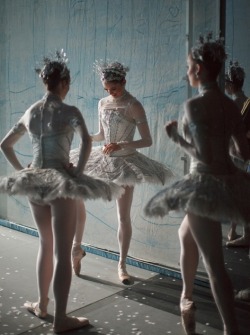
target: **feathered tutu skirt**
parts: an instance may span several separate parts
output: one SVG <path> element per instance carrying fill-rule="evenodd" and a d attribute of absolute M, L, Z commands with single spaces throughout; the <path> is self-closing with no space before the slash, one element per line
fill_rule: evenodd
<path fill-rule="evenodd" d="M 123 188 L 113 183 L 96 178 L 90 177 L 84 174 L 78 177 L 72 177 L 63 170 L 31 168 L 28 168 L 15 172 L 12 176 L 0 177 L 0 192 L 10 195 L 22 195 L 26 196 L 31 200 L 38 203 L 48 203 L 58 198 L 64 198 L 81 199 L 85 200 L 90 199 L 96 199 L 101 198 L 108 201 L 120 197 L 124 191 Z"/>
<path fill-rule="evenodd" d="M 152 217 L 162 217 L 166 215 L 171 211 L 175 211 L 188 212 L 217 221 L 225 222 L 229 221 L 246 224 L 247 226 L 250 222 L 250 175 L 238 169 L 236 173 L 225 175 L 216 175 L 194 172 L 185 176 L 168 187 L 159 192 L 149 200 L 145 208 L 145 215 Z"/>
<path fill-rule="evenodd" d="M 167 180 L 173 177 L 173 173 L 167 166 L 149 158 L 146 156 L 136 151 L 130 155 L 122 156 L 111 156 L 103 154 L 102 150 L 103 146 L 93 147 L 87 163 L 85 167 L 85 173 L 90 176 L 97 177 L 112 181 L 118 185 L 129 186 L 146 182 L 151 183 L 165 184 Z M 79 158 L 79 149 L 75 149 L 70 151 L 70 161 L 75 165 Z"/>

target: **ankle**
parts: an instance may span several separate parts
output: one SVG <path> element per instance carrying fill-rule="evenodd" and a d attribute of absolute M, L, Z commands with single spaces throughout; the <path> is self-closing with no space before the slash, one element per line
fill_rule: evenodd
<path fill-rule="evenodd" d="M 122 267 L 126 266 L 126 259 L 124 260 L 119 260 L 118 265 L 118 267 Z"/>
<path fill-rule="evenodd" d="M 85 250 L 80 246 L 76 247 L 73 247 L 72 250 L 72 257 L 78 257 L 76 258 L 81 257 L 81 258 L 84 257 L 86 255 Z"/>
<path fill-rule="evenodd" d="M 196 308 L 195 304 L 191 298 L 183 298 L 185 297 L 181 298 L 180 303 L 180 308 L 181 312 L 185 311 L 189 311 L 197 309 Z"/>
<path fill-rule="evenodd" d="M 74 251 L 77 251 L 83 249 L 81 247 L 81 243 L 75 243 L 77 244 L 74 243 L 72 247 L 73 252 Z"/>
<path fill-rule="evenodd" d="M 58 316 L 58 313 L 55 313 L 54 318 L 54 326 L 56 325 L 60 325 L 66 321 L 67 321 L 68 317 L 66 314 L 59 314 Z"/>
<path fill-rule="evenodd" d="M 180 298 L 180 301 L 193 301 L 193 299 L 191 295 L 188 295 L 182 294 Z"/>
<path fill-rule="evenodd" d="M 49 302 L 49 298 L 47 297 L 45 298 L 39 298 L 38 303 L 38 307 L 42 310 L 46 310 Z"/>

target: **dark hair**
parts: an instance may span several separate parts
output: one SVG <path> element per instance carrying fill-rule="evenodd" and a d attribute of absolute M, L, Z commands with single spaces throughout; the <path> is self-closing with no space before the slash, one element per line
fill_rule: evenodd
<path fill-rule="evenodd" d="M 67 66 L 68 59 L 66 56 L 66 54 L 63 49 L 60 51 L 56 51 L 54 56 L 53 54 L 49 56 L 43 58 L 43 62 L 42 68 L 35 68 L 35 70 L 39 75 L 42 79 L 44 84 L 47 85 L 48 89 L 51 90 L 55 89 L 62 80 L 65 80 L 68 84 L 70 81 L 70 72 Z"/>
<path fill-rule="evenodd" d="M 213 80 L 216 79 L 220 72 L 223 64 L 227 57 L 225 51 L 224 43 L 224 39 L 220 38 L 216 40 L 212 40 L 212 33 L 208 33 L 206 37 L 200 36 L 197 45 L 193 46 L 191 50 L 191 55 L 194 61 L 198 63 L 203 64 L 206 69 L 208 73 L 209 78 Z"/>
<path fill-rule="evenodd" d="M 229 64 L 227 72 L 225 75 L 225 81 L 234 85 L 235 89 L 241 89 L 243 86 L 245 78 L 245 73 L 244 68 L 239 65 L 238 61 L 230 61 Z"/>
<path fill-rule="evenodd" d="M 240 80 L 236 79 L 232 81 L 230 80 L 226 77 L 225 78 L 225 82 L 230 84 L 233 85 L 235 89 L 242 89 L 244 82 L 244 80 Z"/>
<path fill-rule="evenodd" d="M 47 85 L 48 89 L 51 90 L 55 89 L 62 80 L 65 80 L 66 82 L 70 82 L 70 72 L 68 68 L 60 63 L 55 61 L 53 61 L 45 66 L 42 70 L 40 74 L 40 76 L 42 79 L 44 84 Z"/>

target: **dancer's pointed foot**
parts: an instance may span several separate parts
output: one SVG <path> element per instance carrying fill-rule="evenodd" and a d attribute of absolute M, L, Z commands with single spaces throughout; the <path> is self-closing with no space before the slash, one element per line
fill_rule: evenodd
<path fill-rule="evenodd" d="M 81 262 L 82 258 L 86 255 L 86 253 L 81 247 L 77 247 L 72 249 L 72 267 L 75 274 L 75 275 L 79 276 L 80 275 L 81 267 Z"/>
<path fill-rule="evenodd" d="M 70 317 L 66 316 L 65 318 L 60 319 L 55 322 L 54 321 L 53 330 L 56 334 L 65 332 L 82 328 L 89 325 L 89 321 L 87 318 L 81 317 Z"/>
<path fill-rule="evenodd" d="M 119 263 L 118 266 L 118 276 L 120 281 L 125 285 L 130 285 L 131 283 L 131 278 L 129 274 L 127 272 L 126 268 L 126 264 L 124 263 Z"/>
<path fill-rule="evenodd" d="M 230 229 L 227 236 L 228 237 L 228 241 L 232 241 L 238 238 L 239 236 L 236 232 L 236 230 L 232 228 L 230 228 Z"/>
<path fill-rule="evenodd" d="M 47 298 L 47 301 L 43 304 L 42 305 L 41 301 L 37 302 L 32 302 L 26 301 L 28 302 L 24 303 L 24 307 L 31 313 L 38 317 L 39 318 L 43 319 L 44 318 L 47 316 L 47 307 L 49 302 L 49 298 Z"/>
<path fill-rule="evenodd" d="M 180 302 L 180 306 L 181 314 L 182 325 L 184 329 L 186 335 L 194 335 L 195 333 L 196 324 L 195 323 L 195 312 L 196 308 L 194 302 L 188 299 L 184 298 L 182 298 Z"/>
<path fill-rule="evenodd" d="M 250 240 L 249 236 L 242 236 L 238 238 L 231 241 L 226 242 L 226 246 L 229 247 L 249 247 L 250 245 Z"/>
<path fill-rule="evenodd" d="M 235 298 L 236 300 L 247 301 L 245 302 L 250 302 L 250 288 L 246 288 L 246 289 L 241 290 L 236 293 Z"/>

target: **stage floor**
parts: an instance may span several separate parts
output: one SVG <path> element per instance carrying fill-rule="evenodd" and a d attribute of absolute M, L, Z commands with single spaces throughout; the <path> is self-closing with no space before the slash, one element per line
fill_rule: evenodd
<path fill-rule="evenodd" d="M 73 276 L 68 305 L 68 313 L 75 316 L 84 316 L 89 318 L 90 326 L 77 331 L 64 333 L 67 334 L 136 335 L 163 335 L 167 334 L 178 335 L 184 335 L 180 321 L 179 300 L 182 284 L 180 279 L 155 273 L 133 266 L 127 265 L 128 273 L 133 274 L 134 282 L 132 286 L 125 286 L 119 283 L 117 276 L 117 262 L 103 257 L 88 253 L 82 262 L 82 269 L 80 277 Z M 0 275 L 1 279 L 0 294 L 0 335 L 30 334 L 35 335 L 52 335 L 53 309 L 53 296 L 51 291 L 48 317 L 43 320 L 36 318 L 23 307 L 25 300 L 36 301 L 37 297 L 35 266 L 39 238 L 1 226 L 0 227 Z M 196 285 L 194 299 L 197 306 L 197 334 L 219 335 L 223 334 L 221 322 L 209 288 Z M 225 249 L 225 259 L 226 265 L 236 289 L 250 287 L 250 261 L 246 249 Z M 236 302 L 236 308 L 237 316 L 239 320 L 242 335 L 250 335 L 250 303 Z"/>

